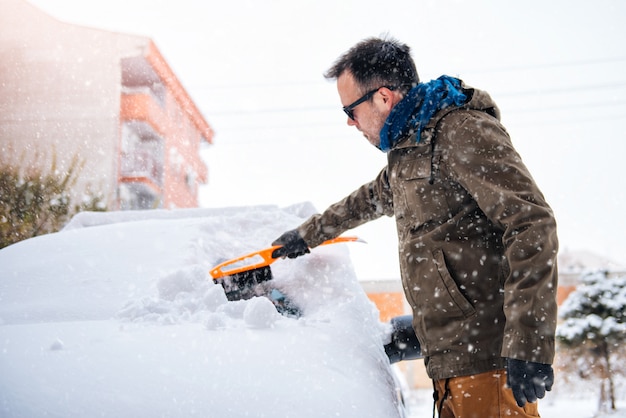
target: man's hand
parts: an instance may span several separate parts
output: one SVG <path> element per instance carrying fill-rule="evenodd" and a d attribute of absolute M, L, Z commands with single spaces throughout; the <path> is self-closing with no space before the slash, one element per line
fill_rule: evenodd
<path fill-rule="evenodd" d="M 279 245 L 283 246 L 273 251 L 272 256 L 274 258 L 288 257 L 289 258 L 295 258 L 310 252 L 308 245 L 301 236 L 298 231 L 294 229 L 286 232 L 272 243 L 273 246 Z"/>
<path fill-rule="evenodd" d="M 550 391 L 554 381 L 553 369 L 551 365 L 508 358 L 507 359 L 507 384 L 512 390 L 518 406 L 523 407 L 526 402 L 532 403 L 545 396 L 545 391 Z"/>

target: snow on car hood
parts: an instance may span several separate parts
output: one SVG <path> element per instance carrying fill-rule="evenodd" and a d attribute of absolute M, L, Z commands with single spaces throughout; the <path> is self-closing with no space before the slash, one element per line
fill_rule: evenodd
<path fill-rule="evenodd" d="M 350 261 L 347 243 L 322 247 L 299 259 L 278 261 L 271 265 L 276 286 L 303 310 L 301 319 L 280 316 L 266 298 L 228 302 L 221 287 L 212 283 L 208 270 L 221 261 L 265 247 L 284 231 L 295 227 L 315 211 L 308 203 L 282 209 L 272 206 L 186 210 L 91 213 L 79 213 L 63 231 L 30 239 L 0 250 L 0 415 L 9 417 L 36 416 L 80 417 L 85 416 L 135 417 L 139 416 L 202 417 L 268 416 L 275 417 L 365 416 L 392 417 L 398 414 L 391 371 L 382 346 L 387 327 L 379 322 L 377 311 L 361 289 Z"/>

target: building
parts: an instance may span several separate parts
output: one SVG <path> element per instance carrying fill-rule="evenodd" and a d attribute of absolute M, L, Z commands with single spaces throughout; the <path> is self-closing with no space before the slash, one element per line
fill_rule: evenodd
<path fill-rule="evenodd" d="M 100 195 L 109 210 L 190 207 L 198 207 L 198 186 L 208 181 L 207 168 L 200 157 L 200 145 L 212 143 L 213 131 L 150 38 L 94 29 L 60 22 L 23 0 L 0 0 L 0 130 L 0 163 L 15 162 L 40 168 L 45 172 L 52 167 L 66 173 L 74 163 L 81 169 L 73 192 L 75 198 Z"/>

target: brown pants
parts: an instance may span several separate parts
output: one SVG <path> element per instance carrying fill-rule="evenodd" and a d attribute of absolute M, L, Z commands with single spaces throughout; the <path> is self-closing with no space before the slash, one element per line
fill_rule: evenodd
<path fill-rule="evenodd" d="M 537 403 L 528 403 L 522 408 L 518 407 L 515 400 L 511 389 L 506 386 L 506 371 L 502 369 L 471 376 L 458 377 L 434 381 L 435 395 L 435 406 L 441 418 L 473 418 L 526 417 L 539 417 Z"/>

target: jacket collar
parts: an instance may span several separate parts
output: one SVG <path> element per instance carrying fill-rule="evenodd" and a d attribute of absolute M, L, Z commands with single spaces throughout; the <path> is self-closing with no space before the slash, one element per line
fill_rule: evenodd
<path fill-rule="evenodd" d="M 462 82 L 456 78 L 444 75 L 427 83 L 421 83 L 409 91 L 405 97 L 393 108 L 381 130 L 379 148 L 385 153 L 395 146 L 401 138 L 415 134 L 415 138 L 419 143 L 423 129 L 431 120 L 435 114 L 446 108 L 462 106 L 469 100 L 463 89 Z"/>

